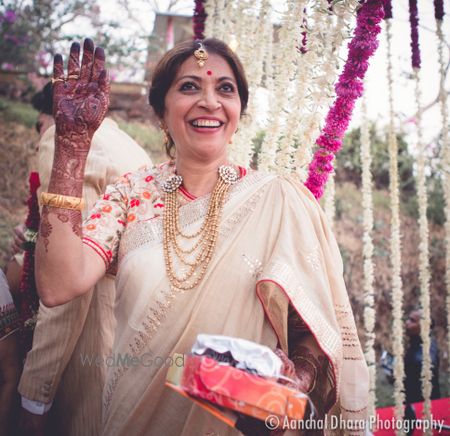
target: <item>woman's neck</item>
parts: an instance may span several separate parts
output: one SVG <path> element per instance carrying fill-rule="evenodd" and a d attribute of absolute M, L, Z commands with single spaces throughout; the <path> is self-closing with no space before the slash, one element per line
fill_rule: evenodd
<path fill-rule="evenodd" d="M 191 161 L 185 158 L 176 157 L 176 172 L 183 177 L 183 186 L 188 192 L 196 197 L 200 197 L 213 191 L 213 190 L 218 178 L 218 168 L 222 165 L 227 164 L 227 157 L 223 156 L 215 160 L 208 162 Z"/>

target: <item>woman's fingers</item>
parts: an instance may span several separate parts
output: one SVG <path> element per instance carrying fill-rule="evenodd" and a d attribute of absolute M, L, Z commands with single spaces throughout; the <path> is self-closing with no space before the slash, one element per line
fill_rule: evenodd
<path fill-rule="evenodd" d="M 107 71 L 108 70 L 104 70 L 100 72 L 98 80 L 99 90 L 106 95 L 109 93 L 109 75 Z"/>
<path fill-rule="evenodd" d="M 104 70 L 105 66 L 105 54 L 103 48 L 99 47 L 96 47 L 94 55 L 94 59 L 92 71 L 92 75 L 91 80 L 96 83 L 99 79 L 100 73 Z"/>
<path fill-rule="evenodd" d="M 93 61 L 94 55 L 94 44 L 91 39 L 87 38 L 84 42 L 83 49 L 83 53 L 80 74 L 80 80 L 86 83 L 90 81 L 92 72 Z"/>
<path fill-rule="evenodd" d="M 76 79 L 79 77 L 80 71 L 79 57 L 80 53 L 80 45 L 77 41 L 71 44 L 70 53 L 68 63 L 68 79 Z"/>
<path fill-rule="evenodd" d="M 64 80 L 64 72 L 63 59 L 61 55 L 57 53 L 54 57 L 53 70 L 53 89 L 56 90 L 63 84 Z"/>

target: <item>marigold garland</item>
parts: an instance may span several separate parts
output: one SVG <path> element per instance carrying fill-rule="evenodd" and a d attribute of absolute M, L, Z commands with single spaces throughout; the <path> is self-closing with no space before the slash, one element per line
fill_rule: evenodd
<path fill-rule="evenodd" d="M 348 58 L 343 71 L 336 86 L 337 99 L 326 117 L 326 123 L 321 135 L 315 143 L 320 147 L 314 154 L 314 158 L 309 167 L 309 174 L 305 185 L 309 188 L 316 198 L 320 198 L 323 193 L 324 186 L 333 167 L 332 162 L 336 152 L 340 149 L 344 135 L 350 121 L 356 99 L 362 95 L 363 89 L 362 81 L 368 68 L 368 60 L 374 53 L 378 46 L 377 37 L 381 29 L 380 22 L 384 17 L 383 0 L 369 0 L 361 6 L 357 16 L 357 24 L 352 41 L 349 44 Z"/>
<path fill-rule="evenodd" d="M 388 87 L 389 109 L 389 120 L 388 137 L 390 166 L 389 170 L 390 188 L 391 230 L 390 245 L 392 273 L 392 329 L 394 333 L 393 338 L 393 354 L 395 359 L 394 372 L 394 386 L 395 416 L 397 420 L 403 420 L 405 394 L 403 382 L 405 374 L 404 369 L 404 353 L 402 308 L 404 295 L 401 274 L 401 244 L 400 213 L 399 206 L 400 202 L 399 189 L 398 162 L 398 149 L 397 140 L 395 132 L 395 121 L 393 86 L 392 45 L 392 37 L 391 22 L 389 18 L 386 22 L 387 56 L 387 71 Z"/>

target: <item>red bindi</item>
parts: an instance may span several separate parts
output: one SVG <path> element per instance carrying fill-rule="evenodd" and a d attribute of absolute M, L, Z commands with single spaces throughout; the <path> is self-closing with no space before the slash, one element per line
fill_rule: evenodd
<path fill-rule="evenodd" d="M 212 75 L 212 71 L 211 70 L 207 70 L 207 75 L 210 75 L 208 76 Z"/>

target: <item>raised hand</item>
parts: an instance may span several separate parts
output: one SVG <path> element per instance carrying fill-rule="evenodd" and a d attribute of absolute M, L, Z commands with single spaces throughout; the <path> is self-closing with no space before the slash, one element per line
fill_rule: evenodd
<path fill-rule="evenodd" d="M 100 47 L 95 48 L 92 39 L 85 39 L 83 47 L 83 53 L 81 67 L 79 62 L 80 48 L 79 43 L 72 43 L 68 64 L 68 73 L 65 77 L 62 55 L 58 54 L 54 57 L 53 88 L 53 110 L 56 126 L 56 135 L 63 140 L 61 145 L 65 147 L 69 142 L 75 151 L 88 151 L 92 137 L 106 115 L 109 103 L 109 81 L 105 67 L 105 57 L 104 50 Z"/>

